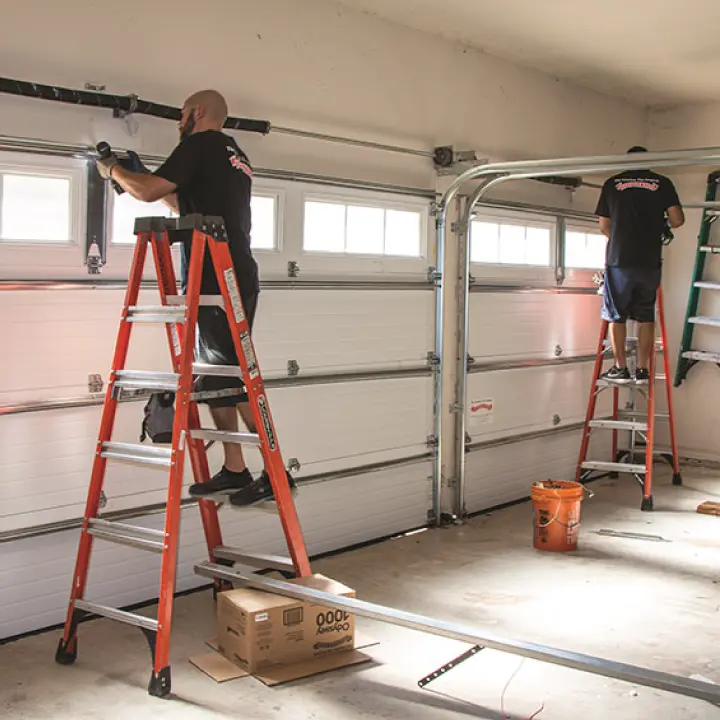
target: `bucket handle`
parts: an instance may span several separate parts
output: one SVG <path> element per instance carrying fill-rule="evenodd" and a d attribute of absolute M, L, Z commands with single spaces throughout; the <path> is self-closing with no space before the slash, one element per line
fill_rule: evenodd
<path fill-rule="evenodd" d="M 580 522 L 573 524 L 567 524 L 563 523 L 557 519 L 559 514 L 560 504 L 558 503 L 557 509 L 553 518 L 549 522 L 545 523 L 538 523 L 537 526 L 539 528 L 545 528 L 556 522 L 562 526 L 568 529 L 574 529 L 580 526 Z M 595 494 L 583 484 L 580 484 L 583 490 L 589 494 L 589 498 L 593 498 Z M 559 500 L 560 498 L 556 490 L 555 493 Z"/>

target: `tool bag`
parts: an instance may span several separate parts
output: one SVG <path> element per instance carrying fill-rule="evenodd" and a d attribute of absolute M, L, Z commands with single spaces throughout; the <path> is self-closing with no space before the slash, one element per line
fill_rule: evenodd
<path fill-rule="evenodd" d="M 174 408 L 175 392 L 166 391 L 161 393 L 153 393 L 144 408 L 144 417 L 139 441 L 144 442 L 148 436 L 153 443 L 159 444 L 172 442 L 174 419 Z"/>

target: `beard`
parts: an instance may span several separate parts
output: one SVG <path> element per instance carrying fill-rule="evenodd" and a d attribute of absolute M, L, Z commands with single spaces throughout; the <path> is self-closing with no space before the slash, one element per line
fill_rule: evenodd
<path fill-rule="evenodd" d="M 179 127 L 179 131 L 180 141 L 184 140 L 191 135 L 195 127 L 195 118 L 194 112 L 189 115 L 187 120 L 184 124 Z"/>

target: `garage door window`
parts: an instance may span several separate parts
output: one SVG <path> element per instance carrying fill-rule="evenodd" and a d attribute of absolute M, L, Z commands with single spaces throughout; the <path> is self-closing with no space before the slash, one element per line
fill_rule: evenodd
<path fill-rule="evenodd" d="M 564 264 L 566 268 L 581 269 L 600 269 L 604 267 L 607 240 L 605 236 L 597 232 L 593 232 L 580 228 L 568 227 L 565 234 L 565 247 Z"/>
<path fill-rule="evenodd" d="M 471 234 L 471 262 L 494 265 L 536 266 L 547 267 L 552 265 L 552 243 L 555 225 L 540 221 L 536 222 L 490 216 L 481 216 L 472 221 Z"/>
<path fill-rule="evenodd" d="M 316 253 L 417 258 L 422 256 L 423 211 L 407 208 L 344 202 L 312 197 L 304 202 L 304 220 L 303 249 L 308 252 Z"/>

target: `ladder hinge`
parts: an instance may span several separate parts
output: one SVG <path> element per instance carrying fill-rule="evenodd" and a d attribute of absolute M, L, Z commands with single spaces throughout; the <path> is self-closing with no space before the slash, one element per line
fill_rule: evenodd
<path fill-rule="evenodd" d="M 92 393 L 100 393 L 103 389 L 103 382 L 102 378 L 100 374 L 89 374 L 88 379 L 88 391 Z"/>
<path fill-rule="evenodd" d="M 427 278 L 429 283 L 437 283 L 441 280 L 442 274 L 434 267 L 432 266 L 428 268 L 427 274 Z"/>
<path fill-rule="evenodd" d="M 300 370 L 300 366 L 296 360 L 288 360 L 287 365 L 287 372 L 289 377 L 298 377 Z"/>
<path fill-rule="evenodd" d="M 300 269 L 298 261 L 289 261 L 287 265 L 287 269 L 288 277 L 294 278 L 299 276 Z"/>

